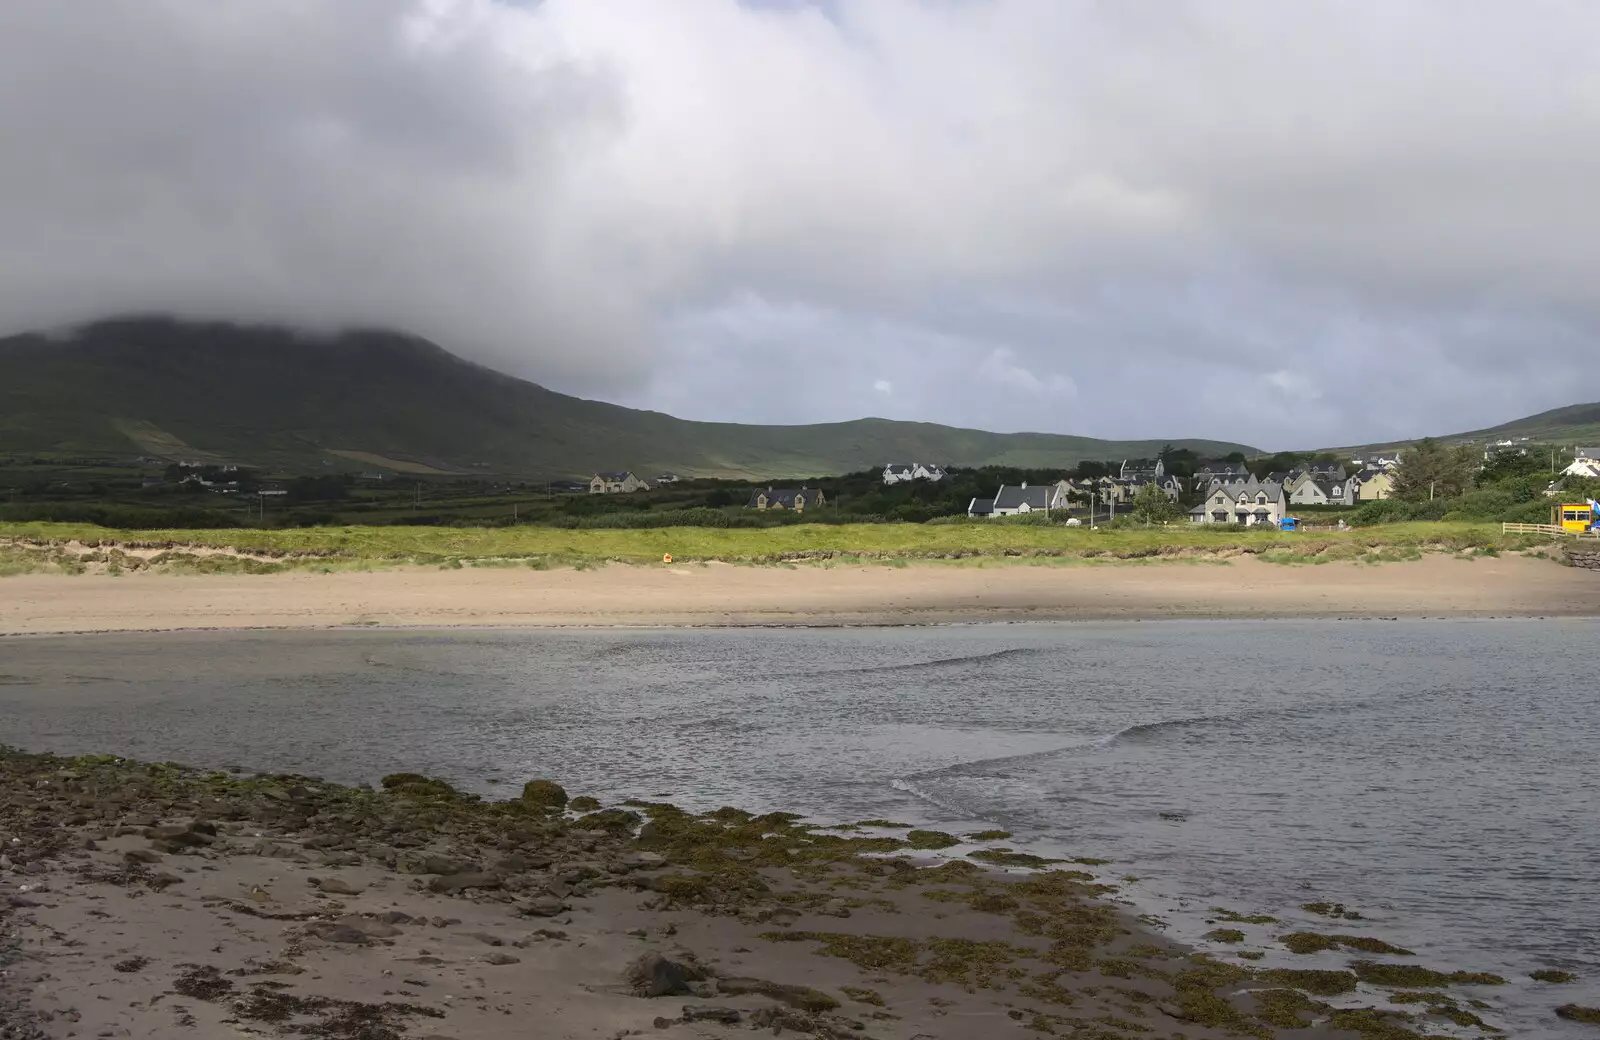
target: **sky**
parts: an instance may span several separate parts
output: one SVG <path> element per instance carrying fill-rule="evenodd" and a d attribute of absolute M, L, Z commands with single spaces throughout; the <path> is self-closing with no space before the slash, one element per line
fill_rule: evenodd
<path fill-rule="evenodd" d="M 130 313 L 400 328 L 550 388 L 694 418 L 769 423 L 827 422 L 871 415 L 985 428 L 1124 437 L 1210 437 L 1275 448 L 1370 442 L 1477 428 L 1600 395 L 1600 5 L 1587 0 L 592 0 L 4 0 L 0 19 L 0 333 Z"/>

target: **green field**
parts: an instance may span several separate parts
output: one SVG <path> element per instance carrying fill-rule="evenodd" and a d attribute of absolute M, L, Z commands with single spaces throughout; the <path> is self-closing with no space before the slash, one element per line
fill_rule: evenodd
<path fill-rule="evenodd" d="M 67 542 L 80 542 L 107 552 L 116 546 L 165 549 L 170 560 L 185 563 L 186 550 L 233 549 L 292 566 L 402 564 L 443 565 L 477 564 L 586 565 L 598 562 L 659 563 L 667 553 L 677 562 L 714 561 L 772 563 L 830 553 L 893 561 L 928 559 L 1054 559 L 1072 561 L 1198 560 L 1247 553 L 1280 563 L 1313 563 L 1345 558 L 1373 562 L 1414 558 L 1425 551 L 1488 553 L 1529 548 L 1546 541 L 1536 536 L 1502 535 L 1499 524 L 1405 523 L 1347 532 L 1291 533 L 1183 526 L 1094 530 L 990 521 L 966 524 L 799 525 L 768 529 L 669 528 L 637 530 L 566 530 L 532 526 L 489 528 L 383 527 L 122 531 L 77 524 L 0 524 L 16 572 L 23 554 L 38 562 L 51 552 L 59 560 Z"/>

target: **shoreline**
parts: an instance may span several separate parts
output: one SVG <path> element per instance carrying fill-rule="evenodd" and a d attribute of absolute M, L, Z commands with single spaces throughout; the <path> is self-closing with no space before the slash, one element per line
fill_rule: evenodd
<path fill-rule="evenodd" d="M 105 574 L 67 575 L 31 574 L 0 578 L 0 636 L 156 631 L 382 628 L 763 627 L 863 627 L 1058 621 L 1600 617 L 1600 574 L 1518 555 L 1463 558 L 1433 553 L 1418 560 L 1374 565 L 1349 562 L 1291 565 L 1252 559 L 1199 563 L 948 566 L 802 565 L 751 567 L 712 563 L 665 566 L 619 565 L 564 571 L 519 568 L 395 569 L 250 575 Z"/>
<path fill-rule="evenodd" d="M 237 775 L 94 756 L 61 758 L 0 750 L 0 829 L 8 861 L 0 870 L 0 1014 L 5 1036 L 33 1040 L 81 1035 L 199 1035 L 244 1021 L 256 1035 L 521 1040 L 532 1017 L 553 1037 L 729 1038 L 772 1027 L 833 1040 L 988 1040 L 995 1036 L 1074 1035 L 1106 1040 L 1180 1029 L 1188 1038 L 1394 1036 L 1403 1023 L 1427 1027 L 1435 1018 L 1351 1003 L 1371 998 L 1359 962 L 1352 971 L 1257 969 L 1199 953 L 1162 936 L 1109 898 L 1116 890 L 1065 860 L 1034 862 L 938 858 L 958 837 L 885 822 L 816 828 L 780 812 L 758 817 L 729 808 L 695 816 L 663 803 L 629 802 L 603 809 L 539 780 L 509 800 L 488 803 L 418 774 L 388 776 L 378 792 L 289 775 Z M 1465 1014 L 1462 995 L 1441 994 L 1437 1007 Z"/>

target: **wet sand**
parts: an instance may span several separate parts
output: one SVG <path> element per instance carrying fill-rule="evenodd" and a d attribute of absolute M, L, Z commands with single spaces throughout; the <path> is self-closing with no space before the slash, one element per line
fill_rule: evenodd
<path fill-rule="evenodd" d="M 1202 962 L 1103 904 L 1084 874 L 1011 875 L 846 853 L 774 817 L 755 819 L 726 810 L 709 819 L 653 810 L 651 822 L 619 810 L 574 820 L 519 801 L 485 806 L 423 781 L 377 795 L 290 777 L 230 778 L 166 767 L 0 754 L 0 1037 L 17 1040 L 87 1037 L 313 1036 L 336 1040 L 584 1040 L 645 1034 L 669 1040 L 732 1038 L 758 1029 L 798 1036 L 895 1040 L 977 1040 L 1044 1033 L 1116 1038 L 1157 1030 L 1210 1040 L 1254 1019 L 1244 971 Z"/>
<path fill-rule="evenodd" d="M 1600 573 L 1517 556 L 1469 559 L 1434 554 L 1417 561 L 1375 565 L 1344 562 L 1288 566 L 1244 558 L 1224 562 L 1084 564 L 769 566 L 706 564 L 543 571 L 521 568 L 397 569 L 366 572 L 297 572 L 262 575 L 89 574 L 76 576 L 34 574 L 0 579 L 0 635 L 196 629 L 501 626 L 812 626 L 922 624 L 997 621 L 1200 618 L 1600 616 Z"/>

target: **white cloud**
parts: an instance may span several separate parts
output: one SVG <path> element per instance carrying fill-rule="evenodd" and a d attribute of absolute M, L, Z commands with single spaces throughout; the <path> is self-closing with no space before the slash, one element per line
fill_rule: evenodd
<path fill-rule="evenodd" d="M 996 347 L 984 360 L 977 370 L 982 378 L 1006 388 L 1037 396 L 1054 397 L 1071 397 L 1076 395 L 1077 388 L 1070 378 L 1055 372 L 1042 378 L 1017 362 L 1015 350 L 1004 347 Z"/>
<path fill-rule="evenodd" d="M 564 387 L 705 415 L 738 407 L 719 392 L 732 378 L 796 421 L 859 401 L 837 390 L 836 371 L 892 372 L 897 415 L 1006 426 L 1016 403 L 968 384 L 1079 402 L 1026 420 L 1082 432 L 1238 435 L 1218 425 L 1212 394 L 1294 372 L 1344 407 L 1315 417 L 1315 435 L 1356 440 L 1382 426 L 1467 427 L 1600 392 L 1593 357 L 1600 310 L 1592 243 L 1599 241 L 1600 9 L 1587 0 L 1465 5 L 1449 0 L 1177 0 L 1156 7 L 1099 0 L 894 0 L 828 5 L 646 0 L 278 0 L 103 0 L 91 16 L 62 0 L 9 0 L 1 6 L 0 314 L 16 329 L 128 310 L 405 326 L 486 361 Z M 1254 438 L 1311 436 L 1302 417 L 1284 416 Z M 859 404 L 884 401 L 867 376 Z"/>
<path fill-rule="evenodd" d="M 894 392 L 893 384 L 889 380 L 880 379 L 874 381 L 872 385 L 873 390 L 885 396 L 892 396 Z"/>

